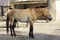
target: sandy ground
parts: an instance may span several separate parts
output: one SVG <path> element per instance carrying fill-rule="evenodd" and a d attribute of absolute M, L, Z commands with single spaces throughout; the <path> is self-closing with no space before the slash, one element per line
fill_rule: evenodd
<path fill-rule="evenodd" d="M 53 21 L 46 23 L 44 22 L 34 23 L 34 37 L 36 38 L 33 39 L 29 38 L 28 34 L 29 32 L 29 25 L 26 29 L 26 25 L 25 24 L 27 23 L 23 23 L 19 22 L 18 27 L 16 27 L 15 32 L 16 30 L 16 35 L 18 36 L 14 37 L 11 37 L 9 32 L 8 36 L 6 32 L 6 28 L 0 28 L 0 40 L 60 40 L 60 26 L 59 21 Z M 0 27 L 5 27 L 5 21 L 0 21 Z"/>

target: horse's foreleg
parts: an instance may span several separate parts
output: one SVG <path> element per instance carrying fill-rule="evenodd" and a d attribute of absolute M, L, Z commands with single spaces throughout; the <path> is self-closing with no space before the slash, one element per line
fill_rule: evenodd
<path fill-rule="evenodd" d="M 33 31 L 33 24 L 34 23 L 30 22 L 30 27 L 29 36 L 30 38 L 34 38 Z"/>

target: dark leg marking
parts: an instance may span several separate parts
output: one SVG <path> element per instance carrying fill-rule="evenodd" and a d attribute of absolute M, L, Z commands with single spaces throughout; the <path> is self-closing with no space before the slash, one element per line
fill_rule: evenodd
<path fill-rule="evenodd" d="M 30 23 L 30 27 L 29 36 L 30 38 L 34 38 L 33 31 L 33 25 L 34 24 Z"/>
<path fill-rule="evenodd" d="M 13 27 L 14 26 L 10 25 L 10 30 L 11 36 L 13 36 L 13 32 L 12 31 Z"/>
<path fill-rule="evenodd" d="M 13 34 L 16 38 L 15 28 L 13 28 Z"/>
<path fill-rule="evenodd" d="M 13 29 L 13 35 L 16 37 L 15 29 L 17 20 L 15 18 L 14 20 L 13 27 L 12 31 Z"/>
<path fill-rule="evenodd" d="M 9 16 L 7 14 L 6 24 L 6 29 L 7 27 L 6 31 L 7 29 L 7 35 L 9 32 Z"/>

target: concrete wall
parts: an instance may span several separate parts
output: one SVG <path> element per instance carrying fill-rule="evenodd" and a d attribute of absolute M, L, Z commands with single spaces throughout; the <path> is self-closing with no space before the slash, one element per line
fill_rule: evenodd
<path fill-rule="evenodd" d="M 60 20 L 60 0 L 56 0 L 56 19 L 57 21 Z"/>
<path fill-rule="evenodd" d="M 8 4 L 10 0 L 0 0 L 0 7 L 1 5 L 4 6 L 8 5 Z"/>
<path fill-rule="evenodd" d="M 56 19 L 56 1 L 53 2 L 52 0 L 52 8 L 51 12 L 52 10 L 52 15 L 55 21 Z"/>
<path fill-rule="evenodd" d="M 52 14 L 53 20 L 56 20 L 56 1 L 54 0 L 49 0 L 48 9 L 49 7 L 49 12 Z"/>

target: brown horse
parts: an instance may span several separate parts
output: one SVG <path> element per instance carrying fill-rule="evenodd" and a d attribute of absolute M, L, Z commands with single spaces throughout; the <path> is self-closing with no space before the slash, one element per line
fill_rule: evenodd
<path fill-rule="evenodd" d="M 17 20 L 21 22 L 27 22 L 27 20 L 30 24 L 30 28 L 29 31 L 30 29 L 29 33 L 29 37 L 33 38 L 34 37 L 33 32 L 33 25 L 34 21 L 35 21 L 39 18 L 43 16 L 46 18 L 44 19 L 51 21 L 52 19 L 51 14 L 49 14 L 49 12 L 48 8 L 33 8 L 21 9 L 15 9 L 9 8 L 8 12 L 7 13 L 7 23 L 6 21 L 7 27 L 7 34 L 9 30 L 8 31 L 9 25 L 9 20 L 10 22 L 10 26 L 11 36 L 16 36 L 15 32 L 14 28 L 15 30 Z"/>

